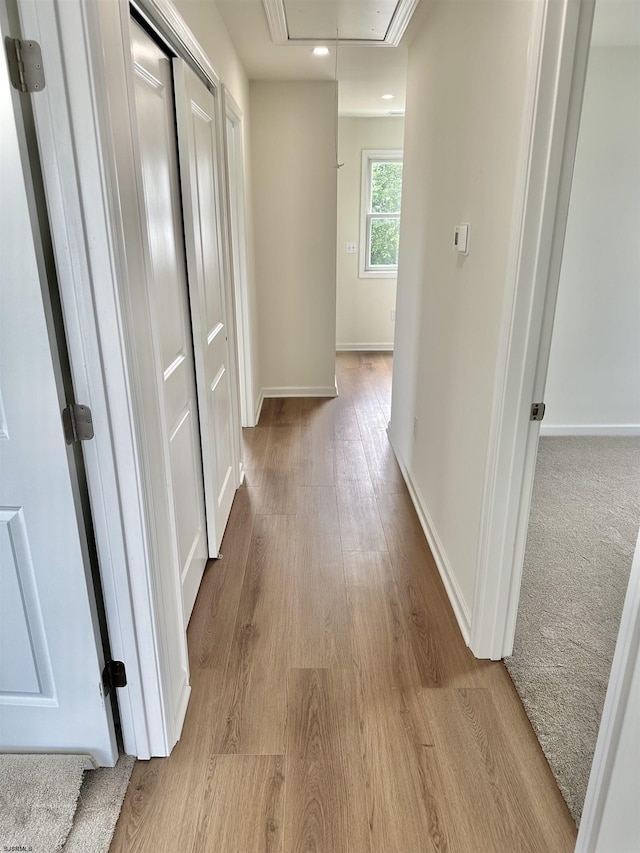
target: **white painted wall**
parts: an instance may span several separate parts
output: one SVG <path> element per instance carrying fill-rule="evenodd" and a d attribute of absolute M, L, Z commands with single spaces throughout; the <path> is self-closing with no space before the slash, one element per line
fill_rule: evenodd
<path fill-rule="evenodd" d="M 250 104 L 249 81 L 214 0 L 173 0 L 174 4 L 202 46 L 219 76 L 242 111 L 243 145 L 244 149 L 245 211 L 250 212 L 252 208 L 252 192 L 250 134 Z M 257 300 L 254 254 L 254 242 L 251 215 L 246 213 L 246 237 L 247 247 L 246 270 L 251 339 L 253 388 L 260 389 L 260 365 L 258 341 Z M 254 408 L 258 400 L 258 391 L 255 390 Z"/>
<path fill-rule="evenodd" d="M 335 361 L 337 181 L 335 163 L 335 136 L 336 92 L 334 82 L 259 82 L 251 81 L 253 207 L 259 327 L 260 363 L 262 386 L 266 394 L 311 393 L 328 395 L 335 387 Z"/>
<path fill-rule="evenodd" d="M 396 296 L 396 278 L 358 278 L 358 254 L 346 254 L 346 242 L 359 243 L 360 234 L 361 178 L 361 158 L 363 149 L 403 149 L 404 117 L 340 117 L 339 122 L 339 162 L 344 164 L 338 173 L 337 299 L 336 328 L 337 346 L 383 344 L 392 348 L 395 324 L 390 317 L 390 312 L 395 310 Z"/>
<path fill-rule="evenodd" d="M 635 426 L 640 433 L 640 47 L 591 47 L 578 144 L 545 398 L 547 408 L 543 432 L 578 433 L 588 429 Z"/>
<path fill-rule="evenodd" d="M 391 429 L 392 442 L 414 488 L 441 572 L 446 578 L 463 632 L 467 634 L 474 590 L 491 405 L 514 201 L 516 168 L 522 124 L 526 66 L 535 2 L 504 3 L 499 0 L 437 2 L 409 48 L 408 80 L 404 152 L 404 186 L 397 305 Z M 454 225 L 462 221 L 471 222 L 470 251 L 465 259 L 451 249 Z"/>

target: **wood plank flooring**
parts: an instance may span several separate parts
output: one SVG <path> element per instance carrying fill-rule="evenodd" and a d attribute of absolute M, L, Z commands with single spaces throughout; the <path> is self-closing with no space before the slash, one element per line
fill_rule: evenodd
<path fill-rule="evenodd" d="M 462 639 L 385 433 L 390 413 L 391 354 L 343 353 L 336 358 L 340 396 L 334 400 L 266 400 L 258 428 L 245 431 L 246 483 L 237 494 L 221 550 L 225 557 L 207 567 L 188 631 L 192 693 L 182 738 L 169 758 L 136 763 L 111 848 L 119 853 L 200 853 L 421 853 L 428 850 L 455 853 L 562 853 L 573 850 L 577 832 L 503 665 L 474 659 Z"/>

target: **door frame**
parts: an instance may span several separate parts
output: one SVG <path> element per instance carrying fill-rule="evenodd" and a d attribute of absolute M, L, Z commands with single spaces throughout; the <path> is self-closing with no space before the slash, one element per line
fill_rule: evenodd
<path fill-rule="evenodd" d="M 126 37 L 130 8 L 127 0 L 102 4 L 87 0 L 16 0 L 23 37 L 39 41 L 45 62 L 46 87 L 32 98 L 73 378 L 78 399 L 92 408 L 96 439 L 83 445 L 112 656 L 126 663 L 128 685 L 117 692 L 125 751 L 143 758 L 169 754 L 179 736 L 189 696 L 188 684 L 182 685 L 179 698 L 174 695 L 165 664 L 169 641 L 163 619 L 152 522 L 147 449 L 142 439 L 141 391 L 136 380 L 136 358 L 126 284 L 131 274 L 141 273 L 143 258 L 125 238 L 126 228 L 121 211 L 136 205 L 134 181 L 128 184 L 116 167 L 118 154 L 133 158 L 129 103 L 115 111 L 109 96 L 109 79 L 125 84 L 129 43 Z M 169 0 L 137 0 L 134 7 L 212 86 L 221 86 L 216 71 Z M 117 133 L 121 149 L 117 153 L 114 138 Z"/>
<path fill-rule="evenodd" d="M 528 123 L 523 132 L 519 191 L 515 195 L 516 200 L 488 446 L 476 580 L 469 646 L 477 657 L 499 659 L 512 653 L 539 436 L 539 422 L 529 420 L 531 404 L 543 400 L 575 159 L 596 0 L 546 0 L 538 6 L 539 49 L 530 51 Z M 628 587 L 576 847 L 580 853 L 593 853 L 598 849 L 599 837 L 611 782 L 624 783 L 616 759 L 640 649 L 640 541 L 639 537 Z"/>
<path fill-rule="evenodd" d="M 244 125 L 242 112 L 226 86 L 223 86 L 224 136 L 226 197 L 228 201 L 227 219 L 229 226 L 229 250 L 236 321 L 240 409 L 241 425 L 245 427 L 255 427 L 256 417 L 252 364 L 250 303 L 247 282 L 247 235 L 244 160 Z M 233 140 L 229 137 L 228 122 L 233 127 Z"/>
<path fill-rule="evenodd" d="M 69 351 L 59 298 L 58 277 L 53 251 L 50 223 L 46 203 L 41 166 L 33 117 L 32 102 L 10 87 L 10 105 L 15 125 L 28 219 L 28 225 L 42 298 L 42 316 L 51 362 L 52 380 L 59 412 L 77 400 L 69 358 Z M 91 638 L 95 643 L 97 671 L 94 687 L 99 692 L 104 710 L 109 741 L 108 754 L 93 753 L 93 757 L 105 766 L 113 766 L 118 759 L 118 751 L 113 698 L 103 695 L 102 679 L 105 662 L 112 659 L 104 609 L 104 600 L 95 545 L 95 532 L 88 491 L 84 446 L 82 442 L 74 442 L 63 451 L 67 467 L 72 510 L 76 524 L 82 576 L 86 582 L 86 599 L 91 629 Z M 0 31 L 3 37 L 14 37 L 21 33 L 16 3 L 6 3 L 0 10 Z M 48 666 L 43 660 L 44 693 L 50 692 L 50 698 L 37 698 L 35 705 L 58 705 L 53 684 L 46 685 L 49 680 Z M 44 751 L 43 747 L 32 746 L 33 752 Z M 35 586 L 30 593 L 36 596 L 36 606 L 38 597 Z M 48 646 L 43 634 L 39 643 Z M 44 658 L 49 654 L 45 648 Z"/>
<path fill-rule="evenodd" d="M 531 404 L 543 400 L 555 308 L 591 36 L 595 0 L 544 0 L 536 9 L 535 41 L 540 49 L 530 51 L 527 120 L 522 134 L 519 176 L 515 202 L 487 452 L 474 597 L 469 644 L 476 657 L 498 660 L 512 653 L 540 424 L 530 419 Z"/>

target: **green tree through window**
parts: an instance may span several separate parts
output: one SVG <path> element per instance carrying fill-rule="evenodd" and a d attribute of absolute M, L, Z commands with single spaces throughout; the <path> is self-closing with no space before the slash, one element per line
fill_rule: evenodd
<path fill-rule="evenodd" d="M 372 167 L 371 212 L 382 213 L 400 213 L 401 203 L 403 162 L 373 162 Z"/>
<path fill-rule="evenodd" d="M 363 152 L 366 164 L 366 197 L 363 197 L 366 247 L 364 273 L 381 275 L 385 273 L 394 275 L 398 261 L 398 255 L 403 166 L 400 152 Z"/>

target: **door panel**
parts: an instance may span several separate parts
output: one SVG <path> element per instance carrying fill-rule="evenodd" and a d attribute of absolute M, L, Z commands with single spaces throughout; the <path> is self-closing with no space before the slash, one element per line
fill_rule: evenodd
<path fill-rule="evenodd" d="M 103 698 L 101 680 L 103 657 L 94 615 L 95 605 L 88 563 L 84 522 L 76 501 L 68 453 L 63 432 L 55 363 L 56 352 L 50 343 L 12 103 L 5 62 L 0 62 L 0 124 L 2 131 L 0 166 L 0 251 L 2 259 L 0 293 L 0 751 L 58 751 L 91 753 L 100 764 L 113 766 L 117 753 L 110 703 Z"/>
<path fill-rule="evenodd" d="M 174 60 L 181 172 L 185 217 L 185 231 L 191 287 L 190 293 L 202 442 L 206 504 L 207 510 L 209 555 L 217 556 L 237 485 L 234 473 L 234 430 L 231 400 L 232 387 L 222 252 L 221 199 L 218 169 L 217 130 L 217 108 L 215 96 L 182 60 Z"/>
<path fill-rule="evenodd" d="M 135 78 L 135 96 L 138 135 L 144 190 L 143 218 L 146 222 L 150 266 L 149 299 L 155 349 L 158 385 L 163 406 L 163 429 L 168 480 L 167 486 L 175 527 L 176 574 L 181 580 L 182 608 L 185 624 L 188 622 L 207 559 L 207 548 L 203 491 L 201 448 L 187 286 L 172 83 L 171 62 L 162 50 L 133 20 L 131 28 Z"/>

